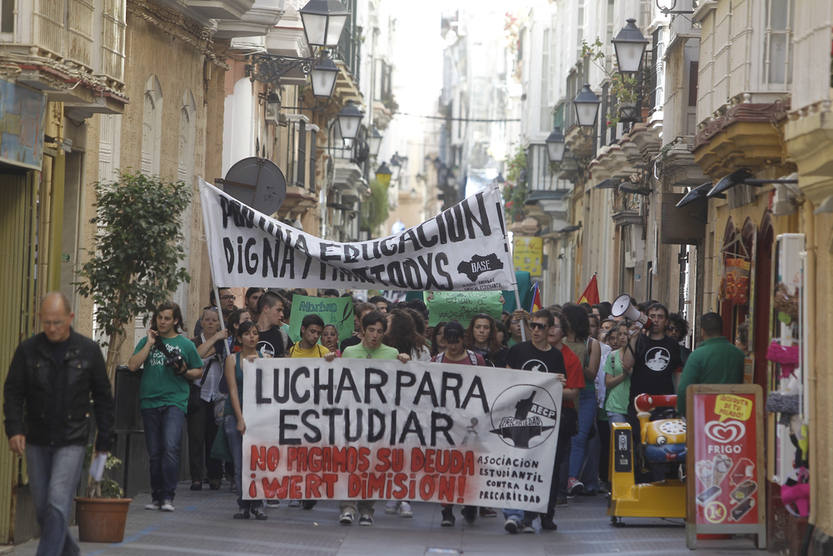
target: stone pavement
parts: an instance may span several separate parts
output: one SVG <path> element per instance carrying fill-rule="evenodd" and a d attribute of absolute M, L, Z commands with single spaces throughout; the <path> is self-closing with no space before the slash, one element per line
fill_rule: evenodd
<path fill-rule="evenodd" d="M 344 526 L 337 523 L 338 509 L 335 502 L 320 502 L 311 512 L 282 505 L 267 508 L 268 521 L 232 520 L 236 500 L 225 484 L 223 490 L 191 492 L 188 482 L 179 485 L 175 513 L 143 510 L 150 496 L 141 493 L 131 504 L 124 543 L 114 545 L 82 543 L 83 554 L 93 556 L 116 555 L 120 556 L 189 554 L 212 555 L 250 554 L 254 555 L 355 556 L 372 554 L 406 556 L 501 555 L 520 554 L 531 556 L 582 554 L 667 555 L 686 555 L 684 528 L 661 520 L 627 519 L 625 528 L 612 528 L 606 513 L 605 497 L 579 497 L 556 509 L 558 531 L 511 535 L 503 531 L 503 518 L 479 518 L 473 526 L 466 525 L 455 506 L 457 521 L 455 528 L 440 528 L 440 508 L 437 504 L 413 503 L 415 518 L 409 519 L 384 514 L 384 502 L 377 502 L 374 527 Z M 737 538 L 729 540 L 699 542 L 697 554 L 756 554 L 752 539 Z M 14 548 L 13 554 L 27 556 L 35 554 L 37 541 L 33 540 Z"/>

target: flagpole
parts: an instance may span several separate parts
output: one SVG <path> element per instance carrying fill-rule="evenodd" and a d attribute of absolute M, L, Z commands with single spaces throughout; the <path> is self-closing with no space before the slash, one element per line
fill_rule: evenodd
<path fill-rule="evenodd" d="M 209 267 L 215 296 L 215 301 L 219 319 L 221 330 L 226 330 L 219 295 L 219 288 L 214 275 L 214 267 L 211 258 L 212 249 L 210 248 L 209 229 L 208 223 L 209 221 L 208 216 L 206 212 L 207 208 L 207 204 L 203 202 L 202 193 L 204 189 L 204 184 L 209 185 L 200 176 L 200 194 L 201 210 L 203 217 L 203 223 L 204 231 L 208 248 Z"/>
<path fill-rule="evenodd" d="M 508 229 L 506 225 L 505 216 L 502 205 L 501 204 L 500 209 L 504 239 L 504 244 L 506 252 L 508 256 L 508 261 L 517 309 L 523 309 L 520 299 L 517 281 L 517 277 L 515 271 L 513 257 L 510 251 L 508 241 Z M 526 341 L 525 326 L 521 323 L 520 330 L 522 341 Z M 503 200 L 502 195 L 500 195 L 501 200 Z M 494 187 L 499 188 L 496 184 Z"/>

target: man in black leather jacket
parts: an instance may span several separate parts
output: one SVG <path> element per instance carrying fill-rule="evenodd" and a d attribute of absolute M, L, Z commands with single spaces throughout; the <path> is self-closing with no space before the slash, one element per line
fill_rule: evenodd
<path fill-rule="evenodd" d="M 73 314 L 68 300 L 62 293 L 54 292 L 46 295 L 41 304 L 39 316 L 43 331 L 19 344 L 12 359 L 4 390 L 5 428 L 11 450 L 18 455 L 26 457 L 29 482 L 41 531 L 37 554 L 80 554 L 79 546 L 68 530 L 73 497 L 80 478 L 89 435 L 90 409 L 94 410 L 98 431 L 95 448 L 97 453 L 106 453 L 111 449 L 114 418 L 114 405 L 111 388 L 100 348 L 95 342 L 71 329 Z"/>

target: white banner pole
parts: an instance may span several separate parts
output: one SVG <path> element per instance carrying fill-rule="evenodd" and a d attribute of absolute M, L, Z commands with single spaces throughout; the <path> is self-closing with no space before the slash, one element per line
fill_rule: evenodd
<path fill-rule="evenodd" d="M 506 251 L 509 265 L 516 304 L 516 309 L 523 309 L 520 300 L 517 280 L 517 276 L 515 272 L 513 253 L 509 250 L 508 234 L 508 230 L 505 219 L 505 214 L 502 205 L 500 208 L 504 238 L 504 244 Z M 521 337 L 522 341 L 526 341 L 525 327 L 524 323 L 521 323 L 520 328 Z"/>

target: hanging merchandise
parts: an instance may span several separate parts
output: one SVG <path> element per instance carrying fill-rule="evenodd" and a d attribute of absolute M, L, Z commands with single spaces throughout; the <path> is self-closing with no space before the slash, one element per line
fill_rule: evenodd
<path fill-rule="evenodd" d="M 747 304 L 749 300 L 749 286 L 751 262 L 739 257 L 731 257 L 725 259 L 724 271 L 720 288 L 720 296 L 723 301 L 729 301 L 741 305 Z"/>

